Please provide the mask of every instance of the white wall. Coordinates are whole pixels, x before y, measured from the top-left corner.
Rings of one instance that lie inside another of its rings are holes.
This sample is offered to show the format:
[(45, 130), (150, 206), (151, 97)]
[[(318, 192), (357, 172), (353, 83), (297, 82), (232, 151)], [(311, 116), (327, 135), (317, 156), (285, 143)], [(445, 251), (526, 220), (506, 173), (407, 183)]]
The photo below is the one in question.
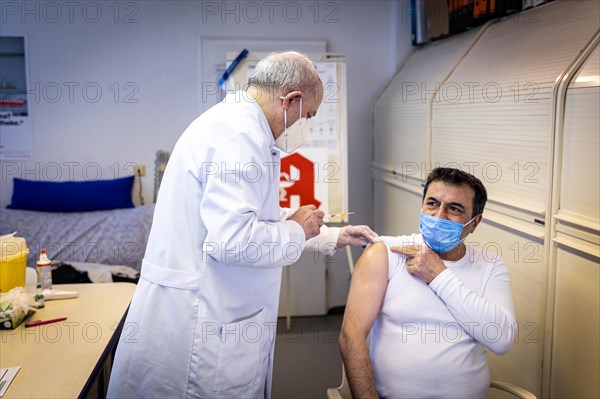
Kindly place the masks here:
[(201, 109), (199, 43), (201, 36), (290, 40), (326, 40), (330, 52), (342, 53), (347, 56), (350, 180), (350, 209), (356, 212), (354, 223), (371, 223), (371, 205), (369, 169), (371, 141), (369, 104), (374, 96), (392, 76), (398, 61), (410, 47), (410, 17), (402, 3), (387, 1), (311, 1), (251, 2), (191, 1), (76, 2), (0, 1), (2, 34), (26, 35), (28, 42), (29, 86), (32, 91), (33, 145), (34, 160), (28, 161), (3, 161), (0, 206), (4, 207), (10, 202), (13, 177), (47, 180), (110, 178), (131, 174), (133, 162), (147, 165), (147, 175), (142, 180), (146, 202), (152, 202), (153, 164), (156, 151), (162, 149), (170, 150), (185, 127), (196, 117)]

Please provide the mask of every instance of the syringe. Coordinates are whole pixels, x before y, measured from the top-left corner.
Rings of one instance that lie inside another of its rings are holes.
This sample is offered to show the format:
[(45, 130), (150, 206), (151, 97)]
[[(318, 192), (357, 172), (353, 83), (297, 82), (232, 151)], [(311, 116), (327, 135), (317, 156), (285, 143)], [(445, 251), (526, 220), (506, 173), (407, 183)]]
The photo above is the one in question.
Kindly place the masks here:
[(325, 215), (326, 218), (343, 217), (347, 216), (348, 215), (354, 214), (356, 212), (340, 212), (342, 213), (327, 215)]

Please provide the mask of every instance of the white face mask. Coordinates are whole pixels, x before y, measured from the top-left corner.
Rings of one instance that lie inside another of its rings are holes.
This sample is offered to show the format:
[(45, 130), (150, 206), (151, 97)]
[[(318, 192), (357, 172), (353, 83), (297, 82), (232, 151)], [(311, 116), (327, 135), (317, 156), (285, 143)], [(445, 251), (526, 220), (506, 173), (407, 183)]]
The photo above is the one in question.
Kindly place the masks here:
[[(308, 121), (306, 117), (301, 117), (289, 127), (287, 125), (287, 108), (284, 112), (284, 131), (275, 141), (276, 147), (287, 153), (291, 153), (298, 148), (305, 142), (308, 135)], [(300, 98), (300, 117), (302, 114), (302, 98)], [(280, 98), (284, 100), (284, 97)]]

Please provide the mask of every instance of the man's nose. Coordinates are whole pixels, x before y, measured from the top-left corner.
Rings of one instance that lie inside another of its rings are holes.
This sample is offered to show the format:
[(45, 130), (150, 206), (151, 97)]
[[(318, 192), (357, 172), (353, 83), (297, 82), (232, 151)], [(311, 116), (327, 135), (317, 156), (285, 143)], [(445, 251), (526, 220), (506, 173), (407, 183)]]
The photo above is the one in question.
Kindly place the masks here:
[(441, 205), (437, 210), (434, 216), (441, 219), (448, 219), (447, 214), (447, 208), (443, 205)]

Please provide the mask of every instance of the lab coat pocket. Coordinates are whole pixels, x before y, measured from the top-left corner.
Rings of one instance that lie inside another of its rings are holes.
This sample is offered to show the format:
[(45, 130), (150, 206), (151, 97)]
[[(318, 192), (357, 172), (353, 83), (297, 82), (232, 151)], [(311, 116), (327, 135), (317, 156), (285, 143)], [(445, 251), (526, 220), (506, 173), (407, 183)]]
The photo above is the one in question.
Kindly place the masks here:
[(246, 387), (251, 390), (251, 386), (261, 381), (261, 377), (264, 372), (264, 360), (268, 355), (268, 346), (266, 345), (269, 335), (265, 328), (263, 308), (256, 312), (244, 317), (222, 325), (220, 333), (221, 337), (219, 347), (215, 379), (213, 390), (216, 392), (229, 390), (238, 387)]

